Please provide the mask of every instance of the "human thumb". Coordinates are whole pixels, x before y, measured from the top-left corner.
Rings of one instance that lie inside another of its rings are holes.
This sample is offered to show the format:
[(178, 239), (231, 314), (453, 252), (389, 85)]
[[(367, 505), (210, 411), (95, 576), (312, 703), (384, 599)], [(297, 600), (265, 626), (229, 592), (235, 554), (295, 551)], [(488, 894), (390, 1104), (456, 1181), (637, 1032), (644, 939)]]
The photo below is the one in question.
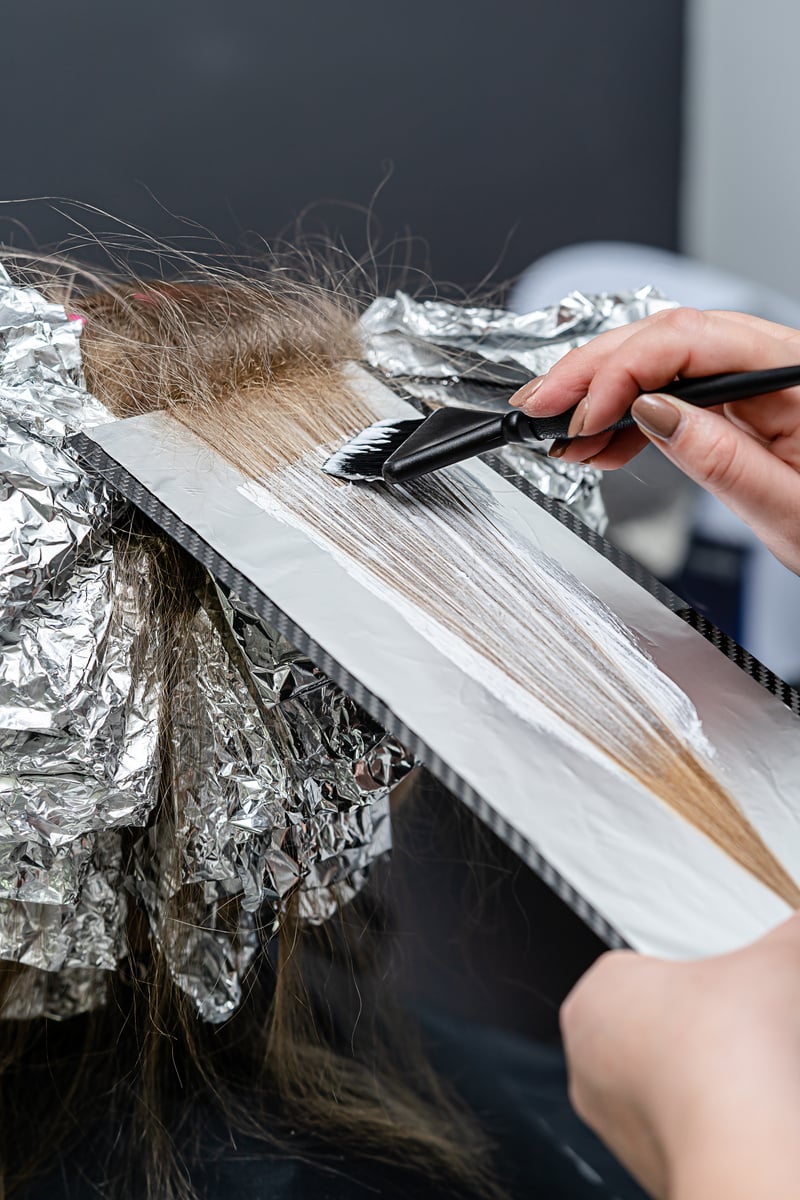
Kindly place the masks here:
[(669, 396), (657, 394), (639, 396), (632, 406), (632, 416), (643, 433), (688, 476), (717, 496), (749, 525), (781, 561), (795, 571), (800, 571), (800, 532), (797, 527), (800, 510), (800, 474), (752, 436), (717, 412), (697, 408)]

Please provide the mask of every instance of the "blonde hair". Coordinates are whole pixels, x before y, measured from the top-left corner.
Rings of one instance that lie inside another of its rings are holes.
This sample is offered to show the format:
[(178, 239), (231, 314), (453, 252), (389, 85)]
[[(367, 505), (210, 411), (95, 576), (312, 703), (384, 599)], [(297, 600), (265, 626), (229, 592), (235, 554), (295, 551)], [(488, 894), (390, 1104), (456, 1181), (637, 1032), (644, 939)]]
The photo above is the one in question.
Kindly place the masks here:
[[(272, 910), (258, 929), (261, 951), (243, 982), (245, 997), (234, 1015), (222, 1025), (208, 1026), (172, 976), (162, 946), (175, 947), (197, 921), (198, 885), (182, 886), (165, 908), (157, 940), (144, 913), (131, 905), (125, 930), (126, 956), (109, 982), (105, 1008), (67, 1021), (68, 1030), (25, 1018), (25, 1003), (42, 983), (42, 973), (16, 963), (0, 962), (0, 1008), (16, 1018), (0, 1022), (0, 1087), (6, 1118), (0, 1128), (0, 1198), (48, 1167), (48, 1157), (110, 1118), (126, 1130), (125, 1144), (101, 1164), (103, 1194), (173, 1200), (195, 1198), (190, 1163), (203, 1157), (184, 1099), (198, 1098), (221, 1113), (229, 1129), (298, 1152), (287, 1130), (441, 1180), (461, 1194), (499, 1198), (489, 1143), (471, 1113), (431, 1068), (415, 1031), (392, 998), (387, 964), (391, 940), (379, 892), (374, 886), (319, 927), (301, 920), (297, 895), (290, 899), (276, 935)], [(278, 276), (255, 284), (109, 285), (80, 301), (56, 269), (29, 273), (28, 280), (88, 318), (83, 344), (87, 384), (117, 416), (168, 406), (186, 421), (230, 398), (228, 433), (242, 415), (236, 400), (259, 395), (299, 396), (312, 385), (318, 395), (335, 375), (340, 350), (357, 352), (353, 315), (318, 290)], [(165, 855), (164, 875), (178, 875), (168, 856), (178, 854), (175, 827), (190, 799), (184, 792), (194, 764), (174, 761), (182, 729), (202, 737), (201, 700), (186, 672), (187, 646), (199, 610), (213, 614), (219, 601), (198, 564), (137, 518), (131, 528), (120, 528), (115, 547), (118, 570), (129, 581), (142, 629), (157, 621), (163, 643), (155, 669), (163, 683), (160, 741), (160, 801), (148, 832)], [(234, 896), (218, 913), (218, 924), (235, 938), (239, 900)], [(123, 871), (134, 872), (136, 830), (123, 832)]]
[[(277, 272), (258, 279), (190, 277), (179, 283), (145, 283), (132, 279), (92, 281), (93, 291), (84, 295), (73, 268), (48, 267), (32, 280), (87, 319), (82, 342), (87, 386), (119, 417), (163, 408), (252, 478), (277, 489), (292, 518), (370, 572), (375, 586), (390, 587), (502, 673), (521, 700), (549, 707), (593, 748), (667, 804), (794, 907), (800, 903), (800, 891), (676, 723), (659, 710), (652, 697), (609, 653), (607, 638), (593, 638), (550, 592), (554, 576), (542, 562), (527, 562), (504, 544), (492, 519), (456, 479), (432, 479), (398, 496), (346, 487), (319, 475), (323, 447), (336, 445), (374, 418), (344, 370), (360, 353), (353, 306), (330, 292)], [(107, 1011), (88, 1020), (80, 1070), (70, 1075), (70, 1120), (78, 1128), (93, 1097), (132, 1093), (135, 1128), (145, 1133), (147, 1194), (161, 1198), (193, 1195), (169, 1130), (170, 1084), (177, 1064), (187, 1083), (214, 1098), (236, 1128), (268, 1138), (269, 1104), (253, 1110), (239, 1098), (242, 1086), (278, 1097), (282, 1115), (304, 1128), (391, 1161), (438, 1173), (465, 1194), (494, 1195), (488, 1145), (406, 1037), (385, 1002), (372, 998), (365, 1045), (359, 1050), (337, 1048), (337, 1032), (312, 1017), (302, 947), (369, 974), (382, 955), (381, 930), (363, 898), (321, 930), (306, 929), (290, 909), (280, 930), (277, 971), (257, 972), (242, 1010), (213, 1037), (175, 986), (136, 911), (127, 929), (132, 961), (150, 963), (145, 980), (115, 978)], [(172, 628), (171, 653), (176, 654), (203, 581), (197, 567), (149, 531), (140, 535), (147, 543), (159, 601)], [(25, 1092), (36, 1029), (0, 1029), (0, 1089)], [(4, 1161), (25, 1162), (30, 1150), (10, 1120), (2, 1131)], [(182, 804), (167, 762), (158, 821), (169, 838), (169, 803)], [(562, 657), (574, 685), (567, 700), (552, 689), (553, 655)], [(526, 604), (541, 625), (538, 639), (525, 635)], [(474, 551), (469, 571), (457, 547), (466, 539)], [(6, 988), (16, 980), (20, 968), (6, 967)], [(549, 628), (558, 646), (550, 650), (540, 631)], [(96, 1081), (105, 1070), (106, 1092)]]
[[(297, 288), (285, 296), (244, 281), (225, 287), (160, 285), (93, 298), (81, 308), (88, 318), (85, 345), (87, 377), (94, 392), (121, 416), (163, 407), (236, 466), (280, 495), (280, 504), (297, 521), (499, 668), (517, 688), (580, 733), (588, 743), (688, 821), (793, 908), (800, 905), (800, 889), (732, 799), (676, 712), (676, 693), (656, 668), (632, 671), (625, 667), (630, 655), (609, 613), (587, 627), (592, 605), (572, 611), (579, 597), (545, 559), (527, 560), (455, 477), (424, 480), (400, 493), (350, 487), (319, 473), (324, 454), (376, 418), (343, 369), (360, 353), (352, 314), (322, 292)], [(560, 676), (569, 681), (568, 695), (552, 685)]]

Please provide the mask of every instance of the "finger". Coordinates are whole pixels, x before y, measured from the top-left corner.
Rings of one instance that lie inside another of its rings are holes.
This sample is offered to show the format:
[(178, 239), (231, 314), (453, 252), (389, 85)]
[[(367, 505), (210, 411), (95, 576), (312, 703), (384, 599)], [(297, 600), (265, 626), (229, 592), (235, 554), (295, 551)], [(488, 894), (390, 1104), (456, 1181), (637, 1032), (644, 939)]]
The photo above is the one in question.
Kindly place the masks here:
[(697, 409), (667, 396), (645, 395), (636, 400), (632, 412), (641, 429), (659, 449), (691, 478), (718, 497), (748, 524), (777, 557), (793, 570), (800, 572), (800, 474), (768, 449), (715, 411)]
[[(754, 438), (771, 447), (772, 451), (800, 472), (800, 389), (791, 389), (717, 407), (716, 411), (722, 412), (727, 419)], [(623, 465), (642, 450), (647, 441), (638, 430), (615, 433), (600, 433), (589, 437), (583, 436), (570, 439), (557, 439), (549, 454), (566, 462), (589, 462), (601, 469), (615, 469)], [(606, 447), (614, 453), (599, 457)], [(624, 432), (633, 436), (625, 438)]]
[(800, 470), (800, 389), (787, 389), (780, 392), (762, 395), (751, 399), (725, 405), (723, 411), (727, 419), (750, 432), (761, 441), (771, 443), (784, 442), (780, 447), (773, 446), (773, 450)]
[(719, 310), (704, 310), (710, 316), (714, 316), (744, 324), (767, 335), (772, 336), (780, 340), (795, 340), (800, 348), (800, 332), (797, 328), (784, 325), (742, 312)]
[(648, 438), (637, 428), (621, 431), (614, 434), (607, 447), (584, 460), (588, 465), (604, 471), (617, 469), (625, 465), (643, 449), (648, 443)]
[[(644, 326), (656, 323), (666, 317), (673, 310), (663, 310), (639, 321), (608, 331), (593, 338), (585, 344), (569, 352), (545, 374), (526, 383), (511, 398), (510, 403), (516, 407), (522, 407), (531, 416), (556, 415), (583, 398), (601, 361), (613, 353)], [(546, 400), (541, 399), (546, 393)]]
[(616, 469), (626, 464), (647, 445), (647, 439), (636, 426), (635, 428), (621, 431), (603, 433), (588, 438), (560, 439), (554, 443), (548, 455), (566, 462), (584, 463), (602, 470)]
[[(723, 410), (727, 418), (760, 439), (770, 441), (800, 432), (800, 389), (788, 389), (784, 391), (769, 393), (766, 403), (764, 395), (725, 406)], [(793, 343), (793, 360), (800, 364), (800, 330), (740, 312), (720, 312), (712, 310), (708, 315), (722, 317), (783, 341)], [(800, 469), (800, 462), (791, 463)]]
[(557, 458), (564, 462), (578, 463), (586, 461), (603, 450), (614, 437), (613, 432), (606, 432), (587, 438), (565, 439), (557, 439), (549, 451), (549, 457)]
[(800, 911), (796, 911), (787, 919), (771, 930), (754, 944), (763, 943), (788, 943), (800, 953)]
[(579, 1046), (588, 1029), (590, 1035), (596, 1019), (605, 1020), (606, 1005), (604, 1001), (612, 996), (620, 976), (627, 977), (630, 971), (637, 972), (640, 968), (639, 963), (646, 960), (631, 950), (609, 950), (600, 955), (572, 988), (562, 1003), (559, 1012), (560, 1029), (568, 1059), (575, 1047)]
[[(744, 313), (720, 310), (707, 310), (704, 315), (688, 309), (664, 309), (641, 320), (597, 336), (585, 345), (570, 352), (545, 375), (537, 378), (524, 385), (510, 400), (515, 407), (522, 407), (531, 415), (552, 415), (563, 411), (583, 398), (601, 362), (617, 350), (634, 335), (658, 326), (663, 321), (673, 324), (702, 316), (743, 326), (754, 334), (794, 343), (800, 362), (800, 331)], [(668, 377), (650, 387), (662, 387), (672, 377)], [(547, 386), (546, 392), (543, 386), (546, 380)]]
[(690, 377), (727, 371), (747, 370), (789, 365), (796, 356), (796, 347), (785, 341), (767, 335), (747, 324), (689, 310), (675, 310), (670, 317), (635, 334), (614, 354), (601, 363), (591, 381), (589, 392), (573, 418), (572, 433), (593, 434), (613, 423), (640, 394), (657, 391), (676, 376)]
[[(635, 332), (637, 323), (631, 323), (592, 338), (584, 344), (568, 352), (544, 374), (533, 379), (521, 387), (508, 402), (516, 407), (525, 406), (547, 381), (549, 390), (553, 380), (564, 378), (565, 383), (573, 372), (581, 372), (590, 378), (596, 368), (596, 364), (606, 354), (610, 353)], [(540, 409), (538, 405), (532, 408), (528, 415), (555, 415)]]

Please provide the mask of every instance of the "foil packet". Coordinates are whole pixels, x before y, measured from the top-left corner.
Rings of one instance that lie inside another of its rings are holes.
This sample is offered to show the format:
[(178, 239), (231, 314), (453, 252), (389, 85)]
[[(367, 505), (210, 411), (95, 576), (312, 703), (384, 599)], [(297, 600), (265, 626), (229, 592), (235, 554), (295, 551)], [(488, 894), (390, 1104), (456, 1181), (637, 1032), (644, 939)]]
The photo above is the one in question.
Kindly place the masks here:
[[(406, 751), (338, 687), (247, 607), (205, 575), (193, 609), (177, 631), (159, 599), (154, 535), (143, 535), (132, 510), (102, 480), (87, 476), (66, 444), (72, 434), (113, 420), (83, 384), (80, 349), (81, 322), (31, 288), (15, 286), (0, 267), (0, 903), (0, 959), (20, 965), (5, 994), (5, 1018), (63, 1018), (104, 1004), (110, 978), (128, 955), (126, 924), (135, 906), (141, 909), (178, 985), (190, 996), (203, 1020), (222, 1022), (241, 1004), (244, 976), (293, 897), (304, 920), (321, 923), (362, 889), (371, 868), (391, 847), (389, 791), (414, 765)], [(492, 401), (522, 372), (527, 379), (591, 333), (643, 314), (656, 300), (644, 292), (630, 302), (572, 297), (555, 310), (522, 318), (491, 310), (417, 303), (404, 296), (376, 301), (361, 322), (369, 364), (435, 402)], [(515, 451), (517, 469), (599, 528), (603, 519), (595, 472)]]
[[(532, 377), (546, 373), (565, 354), (598, 334), (674, 306), (651, 287), (624, 294), (588, 296), (575, 291), (558, 304), (523, 315), (496, 308), (458, 305), (441, 300), (418, 301), (403, 292), (376, 299), (363, 315), (360, 323), (366, 362), (388, 380), (400, 385), (407, 395), (430, 406), (459, 405), (506, 412), (509, 395)], [(511, 470), (537, 487), (544, 494), (564, 503), (590, 528), (602, 534), (608, 523), (600, 487), (601, 472), (581, 464), (566, 463), (547, 457), (547, 442), (541, 449), (509, 446), (497, 452)]]
[[(405, 751), (302, 655), (208, 578), (195, 611), (180, 633), (179, 672), (169, 671), (166, 658), (176, 639), (156, 594), (153, 537), (136, 532), (133, 513), (103, 482), (86, 475), (66, 445), (70, 435), (113, 418), (83, 386), (80, 351), (82, 323), (32, 289), (14, 286), (3, 271), (0, 275), (0, 917), (0, 959), (19, 964), (4, 1005), (5, 1017), (66, 1017), (104, 1003), (109, 977), (127, 953), (126, 921), (132, 905), (141, 906), (175, 980), (209, 1022), (226, 1019), (241, 1002), (243, 976), (258, 949), (261, 930), (273, 928), (293, 895), (304, 920), (322, 922), (363, 886), (372, 864), (391, 848), (388, 791), (413, 765)], [(176, 713), (168, 734), (173, 814), (161, 814), (164, 714)], [(236, 928), (230, 928), (231, 899), (239, 914)]]

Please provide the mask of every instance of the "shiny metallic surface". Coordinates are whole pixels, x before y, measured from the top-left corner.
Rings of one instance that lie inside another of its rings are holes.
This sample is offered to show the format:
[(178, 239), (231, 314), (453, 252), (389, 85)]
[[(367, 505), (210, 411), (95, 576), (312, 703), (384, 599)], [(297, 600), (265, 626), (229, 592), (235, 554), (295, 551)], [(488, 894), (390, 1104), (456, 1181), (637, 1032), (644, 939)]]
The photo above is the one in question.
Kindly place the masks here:
[[(139, 856), (138, 892), (145, 902), (153, 932), (165, 949), (175, 981), (196, 998), (200, 1012), (207, 1020), (222, 1021), (234, 1011), (241, 998), (241, 978), (259, 947), (256, 920), (269, 931), (295, 892), (301, 918), (314, 922), (326, 920), (364, 886), (370, 865), (391, 849), (388, 789), (413, 766), (405, 751), (295, 649), (234, 598), (213, 589), (195, 615), (181, 642), (177, 671), (171, 683), (174, 843), (159, 850), (149, 835)], [(222, 908), (237, 896), (239, 911), (234, 935), (222, 921)], [(178, 931), (170, 915), (176, 897), (182, 908)]]
[[(131, 536), (131, 512), (101, 480), (88, 477), (65, 445), (69, 435), (112, 419), (83, 386), (79, 354), (82, 324), (29, 288), (15, 287), (3, 272), (0, 283), (0, 958), (20, 964), (3, 1016), (63, 1018), (104, 1003), (109, 978), (128, 954), (125, 921), (139, 906), (178, 986), (191, 996), (203, 1020), (225, 1021), (241, 1002), (245, 977), (264, 937), (274, 931), (291, 901), (304, 921), (323, 922), (361, 889), (373, 863), (391, 849), (389, 790), (413, 765), (404, 749), (310, 662), (244, 605), (206, 578), (192, 605), (170, 615), (159, 596), (152, 538)], [(402, 296), (374, 302), (362, 322), (369, 364), (435, 403), (473, 403), (496, 408), (515, 380), (539, 373), (584, 338), (664, 305), (645, 291), (627, 299), (571, 297), (558, 308), (520, 318), (495, 310), (418, 303)], [(595, 472), (518, 448), (506, 449), (508, 464), (599, 529), (605, 520)]]
[[(19, 976), (6, 1015), (54, 1014), (63, 1000), (63, 1014), (92, 1006), (102, 992), (97, 975), (114, 967), (121, 949), (125, 901), (121, 888), (118, 828), (145, 820), (155, 800), (156, 699), (152, 669), (141, 663), (142, 633), (133, 601), (140, 584), (136, 553), (118, 561), (112, 546), (115, 522), (124, 518), (125, 508), (102, 482), (88, 480), (63, 445), (70, 433), (111, 419), (81, 384), (79, 340), (82, 326), (31, 289), (13, 287), (4, 272), (0, 276), (0, 621), (0, 956), (35, 969)], [(44, 973), (67, 972), (60, 985), (52, 986)]]
[[(29, 288), (15, 287), (0, 267), (0, 958), (21, 964), (2, 1011), (5, 1018), (66, 1017), (104, 1003), (109, 975), (128, 953), (124, 924), (133, 906), (142, 907), (176, 983), (192, 998), (202, 1019), (226, 1020), (241, 1001), (243, 976), (295, 893), (301, 918), (322, 922), (363, 887), (371, 864), (391, 848), (388, 791), (413, 766), (404, 750), (292, 646), (208, 578), (193, 609), (178, 616), (161, 611), (151, 540), (131, 535), (131, 512), (101, 481), (87, 477), (64, 443), (71, 434), (112, 419), (82, 385), (79, 321)], [(158, 812), (159, 787), (173, 811)]]
[[(431, 405), (457, 404), (505, 411), (508, 397), (526, 380), (545, 373), (566, 353), (596, 335), (674, 306), (649, 287), (629, 294), (586, 296), (576, 291), (554, 306), (521, 315), (501, 309), (458, 305), (441, 300), (417, 301), (402, 292), (375, 300), (360, 320), (366, 362), (386, 377), (398, 381), (408, 394)], [(508, 447), (496, 452), (513, 471), (535, 485), (543, 493), (566, 504), (588, 527), (603, 533), (607, 520), (600, 488), (601, 473), (589, 467), (548, 458), (545, 449)]]

